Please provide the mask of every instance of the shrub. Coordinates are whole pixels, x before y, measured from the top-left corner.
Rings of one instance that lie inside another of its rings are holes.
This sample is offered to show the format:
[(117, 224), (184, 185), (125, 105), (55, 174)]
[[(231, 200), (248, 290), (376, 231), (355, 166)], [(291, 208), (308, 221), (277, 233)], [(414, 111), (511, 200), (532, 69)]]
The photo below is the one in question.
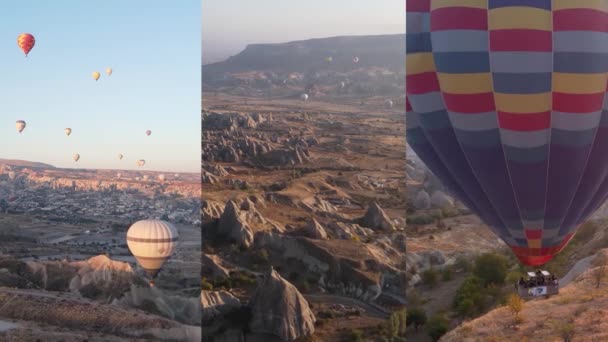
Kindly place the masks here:
[(483, 281), (479, 278), (473, 275), (466, 278), (462, 285), (457, 291), (453, 302), (453, 306), (460, 316), (466, 317), (470, 317), (483, 310), (484, 305), (483, 294)]
[(426, 331), (429, 336), (434, 340), (432, 341), (438, 341), (448, 330), (449, 326), (449, 322), (444, 316), (440, 315), (435, 315), (429, 319), (426, 325)]
[(449, 265), (448, 267), (444, 267), (441, 272), (443, 282), (444, 281), (449, 281), (453, 279), (453, 274), (452, 269)]
[(524, 306), (524, 302), (522, 298), (518, 295), (517, 294), (514, 294), (510, 295), (507, 301), (507, 305), (509, 309), (514, 315), (516, 319), (516, 321), (519, 317), (520, 312), (523, 310)]
[(421, 276), (423, 284), (428, 286), (432, 288), (436, 286), (438, 281), (438, 273), (435, 269), (431, 268), (422, 272)]
[(425, 311), (418, 308), (413, 308), (407, 311), (407, 325), (414, 325), (415, 330), (417, 331), (419, 327), (425, 324), (427, 320), (427, 317)]

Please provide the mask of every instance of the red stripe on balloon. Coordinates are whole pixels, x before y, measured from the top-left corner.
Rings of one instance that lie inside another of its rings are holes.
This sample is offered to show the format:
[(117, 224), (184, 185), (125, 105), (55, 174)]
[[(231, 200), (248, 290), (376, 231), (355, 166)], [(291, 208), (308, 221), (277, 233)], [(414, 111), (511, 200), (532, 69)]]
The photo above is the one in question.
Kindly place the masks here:
[(409, 12), (429, 12), (430, 10), (430, 0), (406, 0), (406, 11)]
[(496, 30), (490, 31), (490, 51), (552, 51), (552, 32), (550, 31), (523, 29), (506, 29), (502, 30)]
[(480, 30), (488, 30), (487, 17), (487, 10), (485, 9), (462, 7), (445, 7), (447, 8), (442, 8), (431, 11), (431, 31), (450, 30), (457, 29)]
[(413, 94), (423, 94), (431, 92), (440, 90), (439, 83), (437, 77), (436, 72), (426, 72), (418, 74), (412, 75), (408, 75), (406, 78), (407, 92)]
[(590, 94), (573, 94), (553, 92), (553, 110), (561, 112), (572, 113), (590, 113), (602, 110), (605, 92)]
[(498, 111), (499, 128), (517, 131), (535, 131), (549, 128), (551, 120), (551, 112), (549, 111), (537, 113), (532, 113), (518, 114)]
[(455, 94), (443, 93), (444, 101), (447, 109), (450, 111), (467, 114), (473, 114), (493, 111), (495, 110), (494, 95), (491, 93), (471, 94)]
[(580, 9), (574, 9), (558, 10), (553, 13), (553, 23), (554, 31), (585, 31), (608, 32), (608, 13), (592, 9), (578, 8)]

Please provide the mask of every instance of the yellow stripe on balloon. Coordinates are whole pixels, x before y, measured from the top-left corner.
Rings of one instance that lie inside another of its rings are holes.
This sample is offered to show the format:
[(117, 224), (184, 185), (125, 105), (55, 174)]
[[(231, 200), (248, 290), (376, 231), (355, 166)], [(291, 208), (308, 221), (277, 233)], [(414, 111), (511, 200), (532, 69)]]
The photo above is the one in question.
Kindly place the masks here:
[(517, 114), (523, 114), (545, 112), (551, 110), (552, 102), (552, 95), (551, 91), (546, 93), (530, 94), (517, 94), (495, 93), (494, 98), (497, 111), (500, 111)]
[(552, 7), (553, 11), (568, 9), (579, 9), (583, 8), (588, 9), (595, 9), (601, 11), (608, 11), (608, 2), (605, 0), (553, 0)]
[(529, 7), (506, 7), (489, 10), (488, 24), (489, 30), (508, 29), (531, 29), (551, 31), (553, 27), (552, 20), (552, 11)]
[(487, 9), (488, 4), (488, 0), (431, 0), (431, 10), (448, 7), (463, 7), (474, 8)]
[(528, 242), (528, 248), (541, 248), (541, 240), (539, 239), (530, 239), (526, 241)]
[(593, 94), (605, 91), (608, 78), (607, 73), (590, 74), (560, 73), (555, 72), (552, 77), (552, 89), (556, 92), (572, 94)]
[(453, 94), (475, 94), (492, 92), (493, 88), (491, 74), (487, 73), (452, 74), (451, 74), (443, 73), (437, 73), (442, 92)]
[(406, 71), (407, 75), (413, 75), (422, 73), (427, 72), (432, 72), (436, 71), (433, 55), (432, 53), (417, 53), (413, 54), (408, 54), (406, 57)]

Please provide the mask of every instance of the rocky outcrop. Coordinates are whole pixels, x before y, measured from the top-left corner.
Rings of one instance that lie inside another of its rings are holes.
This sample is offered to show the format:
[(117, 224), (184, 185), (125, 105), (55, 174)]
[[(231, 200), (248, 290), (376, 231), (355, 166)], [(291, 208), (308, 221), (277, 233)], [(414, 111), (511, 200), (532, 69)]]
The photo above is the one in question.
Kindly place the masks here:
[(308, 236), (314, 239), (327, 239), (328, 237), (326, 232), (322, 225), (315, 219), (313, 218), (308, 224), (305, 231), (307, 235)]
[(207, 276), (213, 279), (222, 278), (228, 278), (230, 275), (230, 271), (222, 265), (222, 261), (218, 256), (214, 255), (209, 255), (202, 252), (202, 266), (201, 270), (203, 275)]
[(216, 232), (221, 235), (233, 240), (241, 246), (246, 248), (250, 247), (253, 242), (253, 232), (245, 220), (241, 215), (241, 213), (236, 204), (232, 201), (228, 201), (224, 209), (222, 216), (220, 217)]
[(203, 321), (211, 320), (216, 317), (227, 313), (241, 306), (240, 301), (230, 293), (222, 290), (223, 291), (201, 291), (201, 297), (200, 299), (202, 307), (202, 317)]
[(454, 204), (453, 200), (441, 190), (436, 190), (438, 191), (433, 192), (430, 198), (430, 205), (436, 208), (443, 208), (451, 206), (455, 205)]
[(369, 206), (367, 211), (365, 215), (359, 221), (362, 226), (376, 230), (391, 231), (396, 229), (390, 218), (388, 216), (380, 206), (375, 202)]
[(249, 307), (251, 308), (252, 318), (250, 322), (250, 328), (253, 333), (262, 333), (271, 334), (279, 337), (285, 341), (292, 341), (302, 337), (312, 335), (315, 330), (314, 324), (316, 319), (307, 302), (297, 289), (297, 288), (281, 277), (277, 272), (270, 268), (263, 280), (259, 282), (256, 290), (249, 303)]
[(417, 193), (415, 198), (414, 201), (414, 207), (419, 210), (429, 209), (431, 205), (431, 202), (429, 194), (426, 191), (422, 190)]

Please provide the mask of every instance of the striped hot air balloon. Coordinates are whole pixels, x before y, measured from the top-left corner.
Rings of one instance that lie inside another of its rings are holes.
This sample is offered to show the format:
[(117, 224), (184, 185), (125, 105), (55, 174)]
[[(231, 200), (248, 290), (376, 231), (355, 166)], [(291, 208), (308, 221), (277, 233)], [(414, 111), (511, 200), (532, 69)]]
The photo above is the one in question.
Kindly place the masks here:
[(151, 286), (154, 286), (154, 280), (163, 265), (173, 252), (178, 240), (178, 234), (177, 230), (171, 223), (160, 220), (142, 220), (133, 224), (127, 232), (127, 244), (129, 249), (139, 264), (145, 271), (149, 279)]
[(17, 43), (19, 47), (24, 53), (26, 57), (35, 45), (35, 39), (33, 35), (28, 33), (21, 33), (17, 38)]
[(606, 1), (587, 2), (556, 0), (495, 0), (473, 1), (407, 0), (407, 58), (407, 140), (415, 152), (442, 181), (449, 190), (481, 218), (513, 251), (523, 264), (542, 265), (550, 260), (565, 247), (577, 229), (608, 197), (608, 102), (606, 98), (608, 79), (608, 38)]

